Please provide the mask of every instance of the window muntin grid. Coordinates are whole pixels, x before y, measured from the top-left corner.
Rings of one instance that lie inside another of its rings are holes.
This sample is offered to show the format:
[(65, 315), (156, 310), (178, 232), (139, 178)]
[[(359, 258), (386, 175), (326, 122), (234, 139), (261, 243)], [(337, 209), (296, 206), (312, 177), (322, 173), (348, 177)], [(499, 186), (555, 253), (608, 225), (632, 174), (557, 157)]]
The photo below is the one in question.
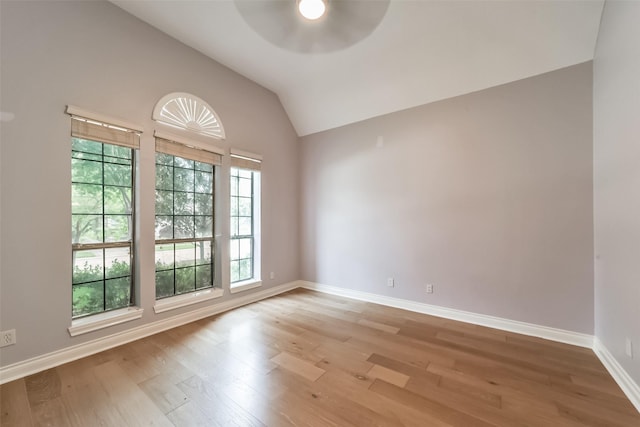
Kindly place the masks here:
[(254, 248), (255, 237), (254, 232), (254, 219), (255, 199), (254, 195), (255, 181), (255, 174), (260, 172), (238, 168), (231, 168), (230, 183), (230, 283), (234, 283), (249, 280), (254, 278), (255, 253)]
[(133, 305), (133, 263), (134, 207), (134, 163), (135, 150), (127, 147), (72, 137), (72, 260), (72, 317), (75, 318), (126, 307)]
[(213, 193), (215, 170), (213, 165), (168, 154), (156, 152), (156, 212), (155, 217), (156, 299), (159, 299), (212, 287), (214, 280), (213, 229), (214, 197)]

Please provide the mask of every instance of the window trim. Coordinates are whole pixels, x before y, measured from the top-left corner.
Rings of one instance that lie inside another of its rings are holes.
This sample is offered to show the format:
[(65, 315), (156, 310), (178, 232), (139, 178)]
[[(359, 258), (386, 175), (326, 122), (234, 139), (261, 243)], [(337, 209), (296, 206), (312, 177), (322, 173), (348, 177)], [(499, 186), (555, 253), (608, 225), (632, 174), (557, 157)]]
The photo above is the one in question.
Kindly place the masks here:
[[(202, 148), (196, 144), (196, 146), (183, 138), (173, 139), (166, 139), (171, 136), (155, 131), (155, 155), (161, 153), (176, 157), (185, 158), (194, 161), (208, 164), (212, 166), (212, 186), (211, 190), (212, 208), (212, 237), (198, 237), (188, 238), (154, 239), (154, 259), (156, 254), (156, 246), (166, 244), (210, 242), (212, 257), (211, 263), (212, 271), (212, 286), (193, 290), (184, 293), (176, 294), (174, 281), (174, 294), (158, 298), (157, 293), (157, 284), (155, 277), (158, 272), (154, 266), (154, 312), (159, 313), (210, 299), (217, 298), (223, 295), (220, 287), (216, 288), (216, 280), (215, 273), (220, 264), (216, 258), (217, 237), (215, 232), (216, 222), (216, 199), (217, 175), (222, 162), (222, 150), (216, 147)], [(173, 269), (175, 278), (176, 265)], [(154, 161), (156, 169), (158, 164)], [(154, 218), (158, 213), (154, 212)], [(175, 188), (171, 191), (176, 192)], [(215, 291), (210, 293), (207, 291)]]
[[(248, 279), (235, 282), (231, 282), (231, 258), (230, 247), (232, 241), (243, 237), (238, 235), (235, 239), (228, 226), (229, 235), (227, 246), (229, 255), (227, 261), (229, 274), (228, 279), (230, 293), (236, 293), (256, 288), (262, 286), (261, 243), (262, 199), (262, 156), (242, 150), (231, 148), (230, 153), (229, 184), (229, 190), (230, 192), (232, 178), (231, 169), (238, 169), (247, 171), (251, 171), (254, 175), (252, 177), (252, 232), (251, 236), (252, 244), (252, 277)], [(229, 207), (228, 217), (230, 222), (231, 216), (231, 212)], [(231, 193), (229, 192), (228, 198), (231, 199)]]
[(253, 289), (257, 288), (262, 286), (262, 280), (258, 279), (248, 279), (250, 280), (241, 281), (230, 284), (230, 293), (233, 294)]
[(121, 119), (99, 113), (97, 113), (72, 105), (66, 105), (65, 113), (71, 116), (80, 117), (91, 120), (106, 124), (114, 125), (140, 134), (144, 133), (144, 127)]
[[(128, 306), (109, 310), (106, 309), (106, 299), (103, 303), (103, 311), (73, 316), (73, 296), (71, 300), (71, 312), (72, 324), (69, 330), (70, 334), (78, 334), (86, 332), (75, 332), (76, 330), (89, 332), (133, 319), (130, 312), (142, 309), (137, 304), (136, 297), (137, 283), (135, 266), (137, 245), (135, 240), (137, 221), (136, 203), (137, 195), (136, 175), (137, 169), (137, 151), (140, 146), (140, 136), (143, 131), (143, 127), (120, 119), (82, 109), (72, 105), (67, 105), (65, 111), (71, 118), (71, 139), (78, 138), (100, 143), (124, 147), (131, 149), (131, 237), (129, 241), (90, 243), (71, 243), (72, 260), (74, 252), (96, 248), (103, 250), (115, 247), (129, 247), (129, 269), (130, 273), (129, 302)], [(75, 267), (72, 261), (71, 269), (72, 273), (71, 290), (73, 294), (73, 272)], [(106, 285), (106, 269), (103, 273), (103, 286)], [(119, 138), (123, 135), (127, 136), (123, 139)], [(93, 130), (98, 131), (92, 135)], [(103, 293), (107, 291), (103, 288)]]
[(155, 300), (154, 311), (157, 314), (206, 301), (222, 297), (225, 294), (222, 288), (211, 287), (213, 288), (205, 288), (191, 292), (176, 295)]
[(68, 329), (69, 334), (73, 337), (102, 329), (123, 323), (135, 320), (142, 318), (144, 312), (143, 308), (136, 306), (132, 306), (124, 308), (97, 313), (73, 319), (71, 325)]

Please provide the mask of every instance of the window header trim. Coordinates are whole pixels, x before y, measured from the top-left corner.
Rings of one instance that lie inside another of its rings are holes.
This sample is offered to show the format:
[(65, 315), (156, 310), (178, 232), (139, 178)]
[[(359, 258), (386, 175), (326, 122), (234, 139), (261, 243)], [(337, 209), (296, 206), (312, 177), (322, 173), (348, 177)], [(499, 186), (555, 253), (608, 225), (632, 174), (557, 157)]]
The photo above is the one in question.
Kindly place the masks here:
[(105, 124), (114, 125), (139, 134), (144, 132), (143, 126), (126, 121), (117, 118), (83, 109), (73, 105), (67, 105), (65, 111), (66, 114), (74, 116), (96, 121)]

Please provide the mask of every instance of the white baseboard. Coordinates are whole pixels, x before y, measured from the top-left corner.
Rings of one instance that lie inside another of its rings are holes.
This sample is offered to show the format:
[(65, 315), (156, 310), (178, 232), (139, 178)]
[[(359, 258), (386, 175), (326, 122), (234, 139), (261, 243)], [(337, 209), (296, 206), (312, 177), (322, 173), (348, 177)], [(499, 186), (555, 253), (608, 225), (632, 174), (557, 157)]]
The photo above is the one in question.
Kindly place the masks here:
[(201, 319), (245, 305), (300, 287), (301, 283), (297, 280), (285, 284), (244, 295), (216, 304), (191, 311), (104, 337), (35, 357), (0, 368), (0, 384), (24, 377), (66, 363), (142, 338)]
[(417, 302), (342, 288), (305, 281), (302, 281), (302, 287), (309, 289), (363, 301), (370, 302), (430, 315), (469, 323), (517, 333), (588, 348), (593, 348), (593, 336), (586, 334), (501, 318)]
[(616, 382), (634, 406), (640, 413), (640, 387), (628, 374), (598, 338), (591, 335), (490, 316), (400, 299), (305, 281), (300, 281), (300, 287), (321, 292), (345, 297), (362, 301), (375, 303), (444, 318), (455, 320), (546, 339), (592, 349)]
[(595, 353), (635, 407), (640, 411), (640, 386), (632, 379), (598, 338), (590, 335), (458, 310), (395, 298), (305, 281), (294, 281), (282, 285), (245, 295), (125, 331), (56, 351), (0, 368), (0, 384), (17, 379), (115, 347), (173, 328), (248, 304), (300, 287), (326, 293), (440, 317), (537, 337), (593, 349)]
[(599, 339), (596, 336), (594, 343), (593, 350), (608, 371), (634, 406), (640, 413), (640, 387), (629, 375)]

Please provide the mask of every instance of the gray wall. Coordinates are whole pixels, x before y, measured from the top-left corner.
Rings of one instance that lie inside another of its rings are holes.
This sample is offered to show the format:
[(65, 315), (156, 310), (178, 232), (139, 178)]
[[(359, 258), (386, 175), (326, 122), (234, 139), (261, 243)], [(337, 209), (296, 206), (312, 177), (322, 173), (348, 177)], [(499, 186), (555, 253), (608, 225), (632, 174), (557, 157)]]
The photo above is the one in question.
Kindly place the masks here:
[[(595, 263), (595, 334), (635, 381), (640, 385), (640, 26), (640, 1), (608, 1), (604, 9), (594, 62), (594, 169)], [(634, 360), (625, 355), (625, 338), (631, 339), (635, 348)]]
[[(585, 333), (593, 334), (592, 97), (592, 66), (589, 62), (550, 73), (301, 138), (301, 227), (302, 277), (306, 280)], [(386, 277), (396, 278), (395, 288), (386, 287)], [(425, 294), (425, 284), (434, 284), (434, 294)]]
[[(298, 279), (298, 145), (296, 135), (276, 95), (134, 18), (108, 2), (23, 2), (1, 1), (1, 111), (15, 113), (15, 120), (1, 124), (1, 218), (0, 329), (17, 329), (17, 345), (0, 349), (1, 364), (5, 365), (204, 306), (200, 305), (157, 315), (153, 314), (154, 292), (153, 216), (154, 212), (154, 148), (152, 110), (159, 98), (173, 91), (189, 92), (206, 100), (218, 112), (229, 140), (221, 144), (263, 154), (263, 288)], [(140, 188), (145, 188), (139, 199), (139, 232), (142, 239), (138, 254), (142, 305), (145, 309), (143, 319), (71, 339), (66, 329), (71, 323), (70, 166), (70, 120), (63, 110), (68, 103), (145, 126), (140, 152)], [(268, 280), (270, 270), (276, 273), (276, 280)]]

